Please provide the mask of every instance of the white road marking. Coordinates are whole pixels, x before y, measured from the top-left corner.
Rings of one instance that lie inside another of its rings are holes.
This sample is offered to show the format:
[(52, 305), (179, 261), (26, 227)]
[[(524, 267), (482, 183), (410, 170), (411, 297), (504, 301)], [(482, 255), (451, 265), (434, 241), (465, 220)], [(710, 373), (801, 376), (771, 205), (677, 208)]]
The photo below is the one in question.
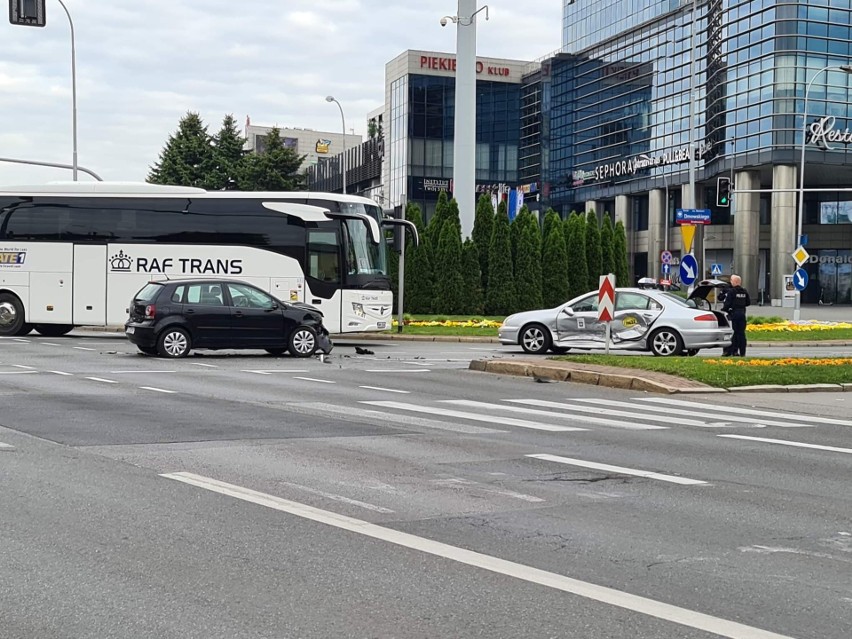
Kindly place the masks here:
[(64, 376), (73, 376), (73, 374), (71, 373), (60, 371), (47, 371), (49, 372), (57, 375)]
[(730, 639), (792, 639), (785, 636), (699, 612), (576, 579), (424, 538), (310, 506), (191, 473), (180, 472), (160, 475), (166, 478), (326, 525), (498, 574), (504, 575), (645, 615)]
[(16, 338), (12, 340), (18, 342), (23, 343), (30, 343), (30, 340), (24, 339)]
[[(668, 429), (668, 427), (634, 422), (630, 422), (594, 417), (589, 417), (585, 415), (576, 415), (523, 408), (516, 406), (510, 406), (465, 400), (450, 400), (446, 402), (473, 407), (491, 408), (522, 413), (539, 416), (544, 416), (562, 419), (581, 419), (586, 422), (626, 429), (639, 430), (657, 430)], [(509, 402), (535, 406), (575, 410), (579, 412), (588, 412), (596, 414), (604, 414), (621, 415), (636, 418), (635, 414), (605, 411), (585, 406), (577, 406), (555, 402), (549, 402), (541, 400), (522, 399), (518, 400), (504, 400)]]
[(390, 509), (347, 497), (323, 491), (294, 483), (286, 482), (281, 482), (282, 484), (335, 501), (344, 503), (366, 509), (367, 510), (384, 514), (392, 514), (396, 512)]
[(764, 438), (733, 435), (717, 435), (719, 437), (744, 440), (782, 445), (796, 447), (843, 453), (852, 454), (852, 449), (812, 444), (783, 440)]
[(392, 374), (401, 373), (421, 373), (432, 372), (428, 369), (371, 369), (364, 372), (373, 373), (388, 373)]
[(15, 375), (32, 374), (36, 374), (39, 372), (34, 370), (29, 370), (31, 371), (0, 371), (0, 374), (5, 375)]
[(314, 414), (348, 417), (363, 417), (372, 423), (376, 421), (388, 422), (397, 427), (416, 427), (468, 434), (492, 434), (505, 433), (506, 431), (463, 424), (458, 424), (404, 415), (392, 414), (374, 410), (361, 409), (356, 407), (330, 405), (325, 403), (297, 403), (288, 406), (303, 407)]
[(507, 425), (531, 429), (555, 432), (586, 431), (587, 429), (574, 427), (558, 426), (525, 420), (503, 417), (491, 416), (461, 411), (389, 401), (363, 401), (359, 403), (383, 407), (432, 414), (484, 422)]
[(84, 379), (86, 379), (99, 382), (111, 384), (116, 384), (119, 382), (112, 380), (95, 377), (87, 377)]
[[(407, 361), (403, 362), (406, 364), (421, 366), (430, 366), (431, 364), (427, 362)], [(433, 362), (436, 360), (432, 360)], [(440, 361), (444, 361), (446, 360), (442, 360)]]
[(200, 366), (201, 367), (214, 368), (218, 368), (217, 366), (210, 364), (193, 362), (192, 365)]
[(359, 386), (359, 388), (370, 390), (403, 394), (410, 394), (410, 391), (403, 390), (399, 389), (394, 389), (378, 387), (370, 386)]
[(144, 386), (139, 389), (168, 394), (175, 394), (178, 392), (177, 391), (162, 389), (154, 387), (153, 387)]
[(586, 468), (627, 475), (635, 476), (659, 480), (682, 485), (705, 485), (708, 483), (704, 481), (669, 475), (648, 471), (633, 469), (576, 459), (547, 454), (532, 454), (527, 457)]
[[(700, 403), (694, 403), (681, 400), (672, 400), (661, 398), (638, 398), (644, 402), (649, 402), (669, 404), (671, 405), (705, 409), (725, 413), (734, 413), (738, 415), (748, 415), (778, 417), (786, 417), (783, 413), (728, 406), (722, 406)], [(790, 418), (802, 422), (818, 424), (831, 424), (848, 426), (852, 426), (852, 421), (796, 414), (792, 414)], [(769, 423), (763, 420), (758, 420), (762, 423)], [(731, 419), (726, 414), (724, 419)]]
[(0, 450), (5, 449), (13, 449), (14, 447), (12, 445), (1, 442), (0, 443)]
[[(733, 426), (732, 422), (754, 425), (759, 427), (770, 426), (789, 428), (810, 428), (812, 425), (764, 419), (757, 419), (748, 416), (748, 411), (736, 409), (731, 409), (735, 414), (724, 413), (713, 415), (714, 411), (724, 411), (729, 409), (715, 407), (710, 405), (703, 405), (696, 404), (695, 406), (708, 412), (706, 421), (698, 423), (701, 427), (710, 428), (725, 428)], [(635, 413), (646, 416), (646, 411), (653, 411), (662, 412), (664, 417), (679, 415), (695, 417), (699, 414), (697, 410), (682, 410), (670, 407), (639, 405), (634, 403), (594, 398), (578, 398), (577, 401), (603, 406), (620, 406), (634, 409)], [(764, 413), (762, 414), (778, 417), (785, 417), (781, 413)], [(800, 419), (799, 415), (795, 415), (790, 418)]]
[(335, 384), (338, 382), (333, 381), (313, 378), (296, 376), (292, 379), (295, 379), (319, 383), (330, 384)]
[(279, 373), (285, 373), (289, 374), (296, 373), (306, 373), (309, 371), (305, 370), (291, 369), (289, 370), (275, 369), (273, 370), (243, 370), (240, 372), (249, 373), (264, 375), (269, 375)]
[(79, 346), (75, 347), (71, 347), (76, 350), (87, 351), (96, 351), (96, 349), (84, 347), (80, 347)]
[(28, 370), (35, 370), (35, 367), (30, 366), (26, 365), (12, 365), (13, 367)]
[(55, 346), (60, 346), (60, 344), (47, 342), (40, 341), (39, 343), (44, 345)]
[(148, 374), (171, 373), (175, 373), (178, 371), (172, 370), (120, 370), (116, 371), (109, 371), (110, 374)]
[(440, 485), (455, 485), (470, 486), (483, 492), (509, 497), (532, 503), (541, 503), (546, 500), (537, 497), (509, 490), (500, 489), (496, 489), (482, 483), (462, 478), (444, 478), (436, 480), (432, 480), (432, 483)]

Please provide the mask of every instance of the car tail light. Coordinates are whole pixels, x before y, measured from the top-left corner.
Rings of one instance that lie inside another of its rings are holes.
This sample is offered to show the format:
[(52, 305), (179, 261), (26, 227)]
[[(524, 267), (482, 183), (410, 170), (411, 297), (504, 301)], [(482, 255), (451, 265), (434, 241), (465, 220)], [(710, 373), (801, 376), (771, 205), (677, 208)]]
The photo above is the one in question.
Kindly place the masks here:
[(711, 321), (716, 322), (717, 318), (714, 314), (710, 313), (705, 313), (707, 314), (702, 314), (694, 317), (694, 321)]
[(156, 314), (156, 306), (152, 304), (153, 305), (147, 305), (145, 308), (145, 318), (148, 319), (154, 319)]

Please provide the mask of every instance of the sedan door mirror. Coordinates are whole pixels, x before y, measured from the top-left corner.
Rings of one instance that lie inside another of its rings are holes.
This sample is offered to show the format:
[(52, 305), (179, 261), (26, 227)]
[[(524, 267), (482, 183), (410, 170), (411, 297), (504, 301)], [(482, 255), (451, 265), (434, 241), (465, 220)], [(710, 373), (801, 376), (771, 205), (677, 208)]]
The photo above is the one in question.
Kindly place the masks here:
[(569, 317), (573, 317), (574, 315), (574, 311), (571, 307), (565, 306), (561, 311), (561, 313)]

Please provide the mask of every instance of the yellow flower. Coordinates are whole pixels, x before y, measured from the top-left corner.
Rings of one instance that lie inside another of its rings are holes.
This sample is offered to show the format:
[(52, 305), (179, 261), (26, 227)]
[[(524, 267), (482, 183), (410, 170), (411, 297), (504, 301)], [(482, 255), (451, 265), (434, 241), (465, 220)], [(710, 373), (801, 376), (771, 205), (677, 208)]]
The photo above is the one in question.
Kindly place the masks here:
[(744, 359), (707, 359), (705, 362), (712, 365), (735, 366), (760, 367), (778, 366), (782, 367), (789, 366), (852, 366), (852, 358), (784, 358), (762, 359), (758, 358)]

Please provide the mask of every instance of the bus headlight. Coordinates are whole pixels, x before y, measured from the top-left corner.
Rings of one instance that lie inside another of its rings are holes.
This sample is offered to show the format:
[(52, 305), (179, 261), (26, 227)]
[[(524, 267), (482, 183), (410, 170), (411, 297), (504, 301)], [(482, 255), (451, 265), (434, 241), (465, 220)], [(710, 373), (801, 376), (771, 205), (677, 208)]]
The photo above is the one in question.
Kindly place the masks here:
[(362, 318), (366, 318), (366, 314), (364, 310), (363, 304), (359, 303), (352, 303), (353, 311), (356, 316)]

